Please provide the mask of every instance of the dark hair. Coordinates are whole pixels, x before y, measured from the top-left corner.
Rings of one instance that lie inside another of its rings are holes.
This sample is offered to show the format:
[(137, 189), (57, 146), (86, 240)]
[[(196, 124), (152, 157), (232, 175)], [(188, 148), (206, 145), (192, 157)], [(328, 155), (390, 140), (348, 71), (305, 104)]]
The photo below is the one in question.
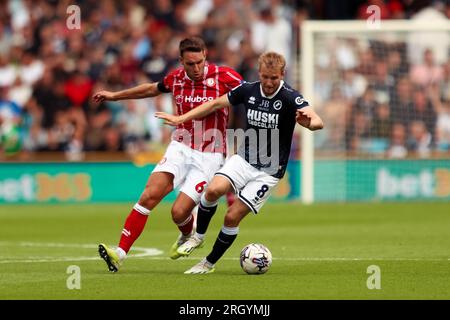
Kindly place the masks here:
[(190, 52), (201, 52), (205, 50), (206, 48), (205, 42), (199, 37), (189, 37), (191, 38), (186, 38), (181, 41), (179, 46), (180, 56), (183, 56), (183, 53), (187, 51)]

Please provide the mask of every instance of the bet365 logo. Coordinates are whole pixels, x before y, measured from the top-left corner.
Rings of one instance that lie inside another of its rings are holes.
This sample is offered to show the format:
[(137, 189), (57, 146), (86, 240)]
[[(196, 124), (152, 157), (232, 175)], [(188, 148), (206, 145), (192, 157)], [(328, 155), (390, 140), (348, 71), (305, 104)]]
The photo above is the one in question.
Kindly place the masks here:
[(431, 198), (436, 197), (443, 198), (450, 197), (450, 170), (446, 168), (438, 168), (432, 169), (427, 168), (415, 173), (405, 173), (398, 171), (394, 172), (384, 167), (378, 170), (376, 177), (376, 183), (377, 195), (382, 198), (394, 198), (398, 197), (405, 198)]
[(80, 173), (76, 174), (71, 174), (63, 173), (52, 176), (42, 173), (40, 173), (35, 175), (37, 188), (36, 193), (36, 201), (47, 201), (53, 199), (61, 201), (68, 201), (72, 200), (77, 201), (85, 201), (90, 199), (92, 192), (90, 184), (90, 175)]
[(62, 173), (54, 175), (50, 175), (46, 173), (37, 173), (35, 174), (24, 174), (16, 178), (7, 178), (0, 181), (0, 202), (30, 202), (34, 201), (45, 202), (54, 200), (59, 201), (76, 201), (78, 202), (90, 200), (92, 195), (91, 178), (87, 173)]

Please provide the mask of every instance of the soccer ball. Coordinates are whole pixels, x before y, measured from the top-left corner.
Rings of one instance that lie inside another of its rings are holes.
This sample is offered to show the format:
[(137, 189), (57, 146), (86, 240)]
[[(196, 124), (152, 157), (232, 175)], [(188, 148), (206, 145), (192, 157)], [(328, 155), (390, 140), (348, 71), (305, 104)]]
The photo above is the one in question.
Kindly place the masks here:
[(253, 244), (249, 244), (243, 248), (240, 254), (240, 264), (242, 269), (248, 274), (263, 274), (267, 272), (271, 265), (272, 261), (272, 255), (268, 248), (261, 244), (251, 243)]

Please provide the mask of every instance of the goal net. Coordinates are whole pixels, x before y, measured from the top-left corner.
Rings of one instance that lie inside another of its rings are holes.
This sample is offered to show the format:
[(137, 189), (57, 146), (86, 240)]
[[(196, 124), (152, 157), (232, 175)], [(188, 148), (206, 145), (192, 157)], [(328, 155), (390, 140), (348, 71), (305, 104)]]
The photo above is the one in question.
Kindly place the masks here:
[(325, 129), (313, 133), (302, 130), (302, 145), (301, 194), (304, 202), (323, 201), (422, 200), (450, 200), (450, 194), (450, 36), (450, 22), (382, 21), (379, 29), (371, 28), (363, 21), (324, 22), (307, 21), (302, 26), (302, 55), (301, 68), (303, 93), (324, 121)]

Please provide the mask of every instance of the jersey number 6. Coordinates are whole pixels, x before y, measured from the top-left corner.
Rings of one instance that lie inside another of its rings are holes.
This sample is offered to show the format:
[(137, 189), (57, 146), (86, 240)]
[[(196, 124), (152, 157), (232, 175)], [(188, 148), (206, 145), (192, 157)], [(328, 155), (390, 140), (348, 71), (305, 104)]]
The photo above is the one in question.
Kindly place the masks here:
[(208, 183), (205, 181), (203, 181), (199, 183), (195, 186), (195, 189), (198, 193), (202, 193), (204, 191), (205, 185)]

